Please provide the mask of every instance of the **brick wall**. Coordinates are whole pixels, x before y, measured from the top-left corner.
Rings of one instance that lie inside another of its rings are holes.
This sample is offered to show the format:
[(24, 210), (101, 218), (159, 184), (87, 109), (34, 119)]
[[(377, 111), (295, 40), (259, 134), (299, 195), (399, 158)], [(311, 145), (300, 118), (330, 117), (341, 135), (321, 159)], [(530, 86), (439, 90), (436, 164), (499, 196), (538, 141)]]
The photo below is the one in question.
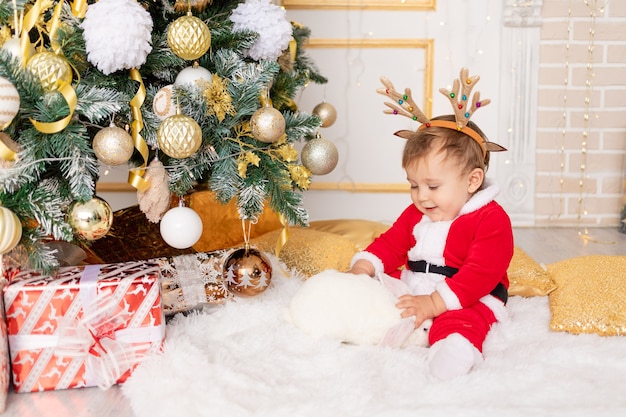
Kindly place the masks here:
[[(619, 223), (624, 202), (626, 171), (626, 29), (626, 0), (543, 0), (539, 74), (539, 87), (537, 120), (536, 187), (535, 212), (537, 225), (613, 226)], [(591, 15), (593, 5), (597, 5), (595, 20)]]

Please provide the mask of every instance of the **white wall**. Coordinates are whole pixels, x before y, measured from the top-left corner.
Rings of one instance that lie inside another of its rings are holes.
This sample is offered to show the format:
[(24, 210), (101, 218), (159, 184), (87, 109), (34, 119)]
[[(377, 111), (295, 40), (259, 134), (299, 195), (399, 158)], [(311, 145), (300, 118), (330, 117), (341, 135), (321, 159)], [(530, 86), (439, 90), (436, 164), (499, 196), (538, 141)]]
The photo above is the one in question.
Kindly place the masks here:
[[(450, 88), (461, 67), (469, 67), (470, 73), (482, 76), (477, 88), (483, 98), (491, 98), (495, 103), (476, 113), (473, 118), (493, 141), (498, 141), (499, 123), (498, 106), (500, 63), (500, 35), (502, 16), (502, 2), (494, 0), (449, 0), (438, 2), (436, 11), (398, 10), (287, 10), (288, 18), (311, 28), (311, 40), (323, 39), (342, 39), (353, 43), (363, 39), (370, 41), (396, 39), (434, 39), (433, 68), (426, 63), (420, 50), (393, 47), (376, 49), (354, 46), (342, 49), (312, 48), (308, 52), (329, 81), (325, 86), (311, 85), (302, 92), (297, 102), (302, 111), (311, 111), (319, 102), (326, 101), (336, 107), (339, 116), (334, 125), (320, 130), (323, 137), (334, 142), (339, 149), (340, 159), (337, 168), (328, 175), (313, 178), (314, 183), (340, 183), (343, 188), (350, 185), (406, 184), (405, 174), (399, 165), (403, 140), (392, 135), (398, 129), (416, 129), (419, 124), (406, 118), (383, 114), (385, 97), (376, 93), (376, 89), (381, 87), (379, 76), (384, 75), (391, 79), (398, 91), (410, 86), (413, 91), (415, 101), (420, 105), (423, 94), (422, 81), (426, 71), (432, 71), (433, 115), (451, 113), (449, 101), (437, 90), (442, 87)], [(407, 192), (399, 193), (378, 192), (320, 191), (310, 190), (305, 193), (305, 204), (312, 220), (347, 218), (358, 218), (390, 222), (411, 202)], [(497, 165), (493, 164), (488, 175), (497, 176)], [(507, 157), (494, 154), (493, 159)]]

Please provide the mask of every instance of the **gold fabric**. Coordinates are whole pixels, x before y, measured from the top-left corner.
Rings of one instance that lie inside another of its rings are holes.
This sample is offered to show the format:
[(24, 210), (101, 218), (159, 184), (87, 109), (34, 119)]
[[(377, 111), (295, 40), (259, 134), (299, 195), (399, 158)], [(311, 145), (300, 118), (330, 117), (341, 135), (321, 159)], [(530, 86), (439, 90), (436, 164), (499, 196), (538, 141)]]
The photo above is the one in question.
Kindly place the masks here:
[(316, 221), (310, 222), (310, 229), (339, 235), (353, 242), (358, 250), (364, 250), (374, 239), (387, 230), (391, 226), (378, 222), (365, 220), (351, 219), (342, 219), (340, 220), (332, 220)]
[[(349, 268), (352, 256), (358, 251), (353, 242), (339, 235), (306, 228), (291, 227), (289, 239), (279, 254), (280, 260), (284, 262), (288, 268), (294, 269), (308, 277), (327, 269), (335, 269), (343, 272)], [(255, 247), (261, 251), (272, 253), (281, 231), (276, 229), (257, 238), (251, 239), (251, 246)]]
[[(203, 226), (203, 234), (197, 243), (193, 245), (193, 249), (198, 252), (209, 252), (244, 244), (242, 224), (235, 201), (224, 205), (215, 199), (215, 193), (211, 191), (198, 191), (188, 196), (190, 206), (201, 218)], [(250, 237), (253, 238), (282, 227), (279, 216), (266, 205), (256, 224), (252, 224)], [(273, 253), (273, 248), (267, 251)]]
[(591, 255), (569, 259), (549, 265), (548, 270), (558, 287), (549, 296), (551, 315), (550, 328), (555, 331), (562, 331), (576, 334), (585, 333), (596, 333), (603, 336), (626, 335), (626, 256)]
[(556, 285), (546, 270), (538, 263), (519, 247), (514, 247), (514, 254), (508, 269), (508, 275), (510, 283), (509, 291), (509, 295), (517, 295), (526, 297), (539, 296), (545, 296), (552, 292), (556, 287)]

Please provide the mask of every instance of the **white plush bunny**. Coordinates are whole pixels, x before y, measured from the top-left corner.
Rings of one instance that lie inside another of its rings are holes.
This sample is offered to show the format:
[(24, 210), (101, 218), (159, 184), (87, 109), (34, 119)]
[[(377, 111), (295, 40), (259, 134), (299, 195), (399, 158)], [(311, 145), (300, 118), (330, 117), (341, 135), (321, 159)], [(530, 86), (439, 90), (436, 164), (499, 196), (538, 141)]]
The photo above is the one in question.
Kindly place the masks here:
[(428, 346), (428, 333), (432, 320), (427, 320), (418, 329), (414, 327), (415, 317), (401, 318), (401, 310), (394, 306), (399, 296), (410, 293), (408, 287), (401, 281), (384, 274), (375, 279), (363, 274), (342, 273), (335, 270), (326, 270), (306, 280), (290, 302), (288, 309), (288, 319), (295, 325), (314, 337), (328, 337), (355, 344), (378, 344), (391, 347), (420, 346)]

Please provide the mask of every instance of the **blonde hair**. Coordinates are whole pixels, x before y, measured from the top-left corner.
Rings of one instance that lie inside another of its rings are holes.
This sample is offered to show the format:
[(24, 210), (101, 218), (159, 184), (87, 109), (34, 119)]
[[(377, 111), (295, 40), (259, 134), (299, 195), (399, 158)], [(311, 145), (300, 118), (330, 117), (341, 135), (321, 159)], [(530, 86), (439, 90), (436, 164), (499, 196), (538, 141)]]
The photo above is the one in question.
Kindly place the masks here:
[[(430, 152), (437, 149), (441, 152), (445, 152), (445, 159), (452, 158), (462, 167), (462, 173), (465, 174), (476, 168), (479, 168), (486, 172), (488, 168), (489, 160), (489, 151), (484, 158), (480, 145), (473, 139), (462, 132), (443, 127), (432, 126), (422, 129), (420, 129), (408, 139), (404, 147), (402, 159), (402, 167), (405, 169), (424, 157)], [(485, 135), (474, 122), (469, 121), (467, 126), (478, 133), (486, 142), (488, 140)], [(445, 115), (433, 118), (432, 120), (442, 120), (455, 121), (454, 115)]]

